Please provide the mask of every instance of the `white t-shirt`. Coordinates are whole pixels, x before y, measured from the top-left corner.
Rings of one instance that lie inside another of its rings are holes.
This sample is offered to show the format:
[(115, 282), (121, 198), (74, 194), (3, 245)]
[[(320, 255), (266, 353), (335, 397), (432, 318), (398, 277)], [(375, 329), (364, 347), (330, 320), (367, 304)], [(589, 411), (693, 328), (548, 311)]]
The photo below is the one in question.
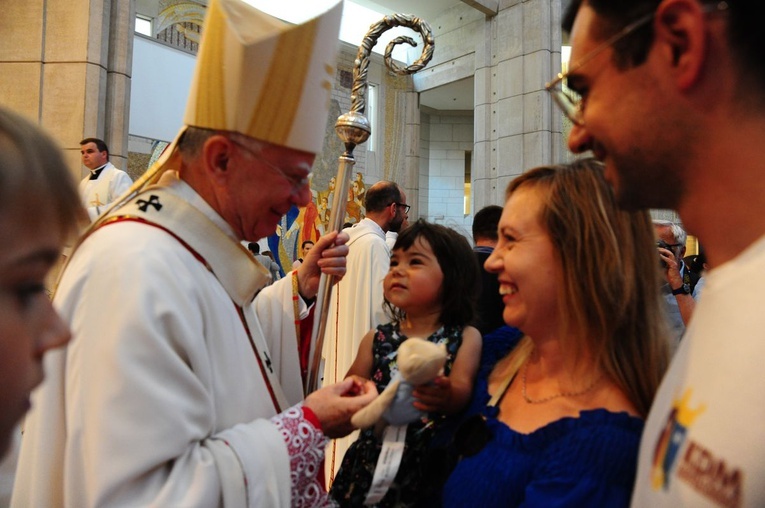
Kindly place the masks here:
[(638, 470), (632, 505), (638, 507), (702, 507), (706, 506), (765, 507), (765, 433), (761, 430), (765, 420), (765, 307), (762, 302), (762, 289), (765, 282), (765, 236), (734, 259), (709, 272), (691, 322), (658, 392), (647, 421), (641, 444)]

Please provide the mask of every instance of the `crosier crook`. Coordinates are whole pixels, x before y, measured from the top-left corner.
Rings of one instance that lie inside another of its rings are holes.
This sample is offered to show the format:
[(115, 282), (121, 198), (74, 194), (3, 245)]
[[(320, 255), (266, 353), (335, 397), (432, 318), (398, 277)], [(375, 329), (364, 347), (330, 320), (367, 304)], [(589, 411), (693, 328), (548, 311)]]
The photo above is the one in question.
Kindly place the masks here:
[[(345, 145), (345, 152), (340, 156), (335, 189), (329, 222), (330, 231), (340, 231), (342, 227), (348, 188), (348, 175), (355, 164), (353, 153), (356, 146), (366, 141), (371, 133), (369, 122), (364, 113), (366, 105), (367, 77), (370, 53), (382, 33), (396, 26), (409, 27), (421, 35), (424, 45), (420, 58), (410, 65), (402, 68), (394, 62), (391, 55), (395, 45), (405, 42), (414, 47), (416, 44), (412, 38), (404, 36), (397, 37), (389, 42), (384, 53), (385, 66), (392, 72), (398, 75), (411, 75), (424, 68), (431, 59), (434, 51), (434, 40), (431, 27), (426, 21), (412, 15), (395, 14), (385, 16), (382, 20), (372, 25), (360, 45), (354, 65), (350, 112), (340, 116), (335, 125), (336, 132)], [(305, 379), (304, 394), (308, 394), (318, 389), (318, 376), (327, 322), (331, 290), (333, 283), (332, 276), (321, 273), (316, 303), (317, 309), (310, 343), (308, 373)]]

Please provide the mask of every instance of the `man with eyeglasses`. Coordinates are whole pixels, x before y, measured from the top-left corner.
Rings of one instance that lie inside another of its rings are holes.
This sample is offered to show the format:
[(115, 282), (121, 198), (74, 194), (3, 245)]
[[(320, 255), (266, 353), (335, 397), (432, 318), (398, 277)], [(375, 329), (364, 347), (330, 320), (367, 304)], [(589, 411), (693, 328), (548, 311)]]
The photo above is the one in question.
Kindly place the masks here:
[(589, 150), (606, 164), (606, 174), (622, 206), (629, 208), (661, 208), (677, 210), (685, 226), (701, 239), (712, 267), (695, 313), (652, 406), (642, 439), (633, 506), (765, 506), (765, 439), (758, 425), (765, 420), (765, 369), (765, 312), (760, 300), (765, 282), (765, 179), (762, 171), (765, 154), (765, 33), (761, 28), (760, 1), (649, 0), (573, 0), (564, 19), (564, 29), (570, 32), (571, 56), (568, 72), (548, 84), (548, 90), (574, 124), (567, 142), (576, 154)]
[(303, 396), (298, 350), (301, 320), (308, 314), (307, 304), (317, 293), (320, 274), (344, 275), (347, 234), (330, 233), (319, 239), (300, 268), (265, 288), (269, 272), (240, 244), (272, 234), (281, 216), (293, 206), (304, 206), (311, 198), (308, 178), (313, 162), (323, 145), (342, 5), (338, 4), (303, 24), (284, 23), (239, 0), (210, 0), (183, 127), (166, 152), (132, 188), (134, 192), (90, 227), (65, 269), (54, 303), (71, 326), (74, 341), (44, 358), (48, 377), (34, 397), (34, 408), (27, 419), (12, 502), (13, 506), (83, 507), (87, 506), (232, 507), (323, 506), (328, 501), (318, 478), (327, 439), (351, 432), (350, 416), (376, 396), (373, 383), (342, 383)]
[[(358, 224), (344, 230), (350, 235), (346, 275), (333, 289), (328, 314), (324, 348), (324, 385), (342, 381), (356, 356), (361, 339), (369, 330), (386, 321), (383, 306), (383, 295), (382, 282), (389, 269), (390, 249), (386, 244), (386, 231), (398, 232), (408, 215), (410, 207), (406, 202), (406, 193), (393, 181), (379, 181), (367, 189), (364, 204), (367, 215)], [(326, 478), (331, 482), (343, 458), (345, 451), (355, 439), (351, 437), (333, 440), (327, 452)]]
[(685, 264), (683, 260), (686, 250), (686, 244), (687, 234), (681, 225), (670, 221), (662, 220), (654, 220), (653, 224), (657, 241), (657, 249), (665, 282), (662, 288), (662, 295), (665, 302), (665, 308), (672, 338), (672, 351), (676, 350), (693, 313), (698, 295), (696, 284), (700, 276), (691, 272)]

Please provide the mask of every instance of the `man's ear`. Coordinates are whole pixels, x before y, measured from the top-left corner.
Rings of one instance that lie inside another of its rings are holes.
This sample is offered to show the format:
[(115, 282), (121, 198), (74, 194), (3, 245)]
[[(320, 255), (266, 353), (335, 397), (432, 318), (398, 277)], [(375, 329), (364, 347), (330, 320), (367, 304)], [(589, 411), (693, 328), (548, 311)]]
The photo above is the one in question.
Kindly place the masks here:
[(666, 0), (660, 4), (656, 12), (654, 23), (655, 35), (654, 43), (658, 45), (663, 56), (671, 69), (674, 80), (679, 89), (685, 90), (693, 86), (699, 79), (705, 62), (707, 41), (707, 23), (704, 10), (696, 0)]
[(233, 143), (223, 135), (213, 135), (206, 140), (202, 148), (202, 156), (206, 172), (211, 176), (214, 182), (218, 184), (225, 184), (230, 176), (228, 164), (233, 152)]
[(398, 209), (398, 205), (394, 204), (392, 204), (388, 206), (389, 223), (393, 221), (396, 217)]

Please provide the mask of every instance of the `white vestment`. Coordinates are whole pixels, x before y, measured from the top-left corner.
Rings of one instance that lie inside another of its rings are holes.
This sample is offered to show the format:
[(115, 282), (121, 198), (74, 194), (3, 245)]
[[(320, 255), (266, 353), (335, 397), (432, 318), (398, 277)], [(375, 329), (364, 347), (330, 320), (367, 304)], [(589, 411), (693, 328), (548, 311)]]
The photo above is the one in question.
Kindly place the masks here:
[(129, 175), (125, 172), (116, 168), (111, 162), (107, 162), (96, 179), (91, 181), (89, 174), (80, 183), (79, 190), (83, 203), (87, 210), (91, 221), (94, 221), (104, 210), (104, 208), (115, 200), (126, 191), (132, 185), (132, 181)]
[[(46, 380), (33, 395), (33, 409), (27, 417), (13, 499), (15, 507), (175, 506), (198, 507), (253, 507), (290, 506), (290, 459), (284, 437), (269, 418), (302, 399), (302, 395), (290, 276), (262, 290), (253, 303), (251, 298), (266, 280), (266, 272), (238, 242), (228, 225), (186, 184), (169, 171), (163, 178), (161, 187), (150, 188), (113, 213), (124, 219), (103, 225), (83, 241), (66, 270), (53, 303), (71, 325), (73, 339), (67, 347), (50, 352), (45, 357)], [(278, 410), (266, 382), (268, 365), (272, 365), (275, 398), (283, 399)], [(155, 217), (168, 215), (181, 225), (169, 227)], [(198, 231), (183, 223), (202, 223)], [(252, 334), (249, 340), (240, 312)], [(301, 318), (308, 314), (301, 300)], [(265, 364), (259, 367), (255, 349)], [(165, 227), (142, 223), (142, 218)]]
[[(389, 321), (384, 312), (383, 305), (383, 280), (389, 269), (390, 261), (390, 250), (386, 244), (385, 234), (380, 226), (368, 217), (354, 226), (343, 230), (350, 235), (346, 275), (333, 289), (330, 301), (323, 351), (324, 363), (324, 372), (323, 383), (326, 386), (343, 380), (355, 358), (362, 338), (369, 331), (379, 324)], [(356, 432), (348, 437), (331, 441), (326, 456), (326, 478), (331, 481), (340, 465), (345, 451), (356, 438)]]
[(395, 244), (397, 240), (398, 234), (398, 232), (391, 231), (387, 231), (389, 232), (386, 232), (386, 244), (391, 251), (392, 251)]

